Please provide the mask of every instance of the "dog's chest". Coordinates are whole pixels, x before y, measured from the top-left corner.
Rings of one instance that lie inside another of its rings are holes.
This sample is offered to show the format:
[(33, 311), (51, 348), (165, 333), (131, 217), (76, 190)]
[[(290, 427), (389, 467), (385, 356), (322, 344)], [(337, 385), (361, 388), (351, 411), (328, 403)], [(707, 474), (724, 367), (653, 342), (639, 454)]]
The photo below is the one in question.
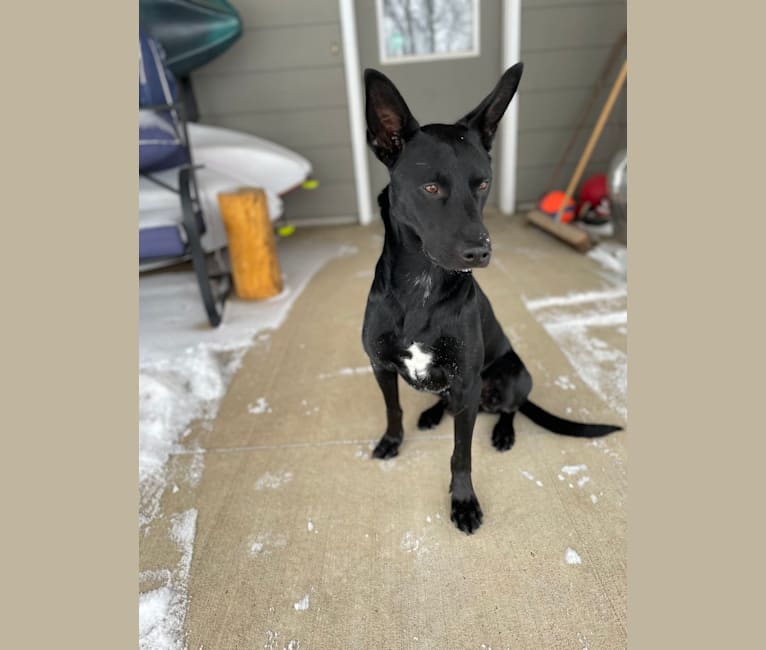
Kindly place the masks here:
[(395, 333), (391, 332), (380, 337), (375, 348), (375, 361), (380, 365), (397, 371), (405, 381), (418, 390), (436, 393), (441, 393), (449, 389), (451, 383), (457, 372), (457, 341), (446, 337), (442, 337), (431, 343), (397, 337)]

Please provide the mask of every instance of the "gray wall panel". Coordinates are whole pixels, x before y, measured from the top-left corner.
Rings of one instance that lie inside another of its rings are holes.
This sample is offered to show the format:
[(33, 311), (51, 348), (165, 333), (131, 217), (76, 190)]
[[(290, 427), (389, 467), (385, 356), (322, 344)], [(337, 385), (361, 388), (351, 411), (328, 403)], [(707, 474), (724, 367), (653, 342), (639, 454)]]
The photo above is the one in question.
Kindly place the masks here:
[(312, 162), (314, 177), (325, 183), (346, 182), (354, 183), (352, 151), (349, 145), (336, 146), (302, 147), (302, 154)]
[(339, 23), (338, 0), (233, 0), (233, 4), (241, 15), (245, 29), (254, 28), (263, 28), (276, 26), (297, 25), (316, 23)]
[(333, 43), (339, 47), (341, 39), (339, 24), (324, 24), (322, 25), (288, 26), (245, 31), (235, 47), (197, 72), (197, 77), (253, 71), (269, 71), (342, 65), (342, 58), (339, 52), (333, 53), (330, 48)]
[[(525, 94), (519, 106), (519, 115), (520, 131), (525, 131), (545, 129), (573, 128), (579, 124), (582, 114), (589, 102), (591, 94), (591, 88), (580, 89), (554, 89), (545, 92)], [(613, 124), (624, 123), (626, 112), (626, 95), (623, 91), (618, 98), (609, 119), (609, 123)], [(595, 123), (608, 93), (608, 88), (603, 89), (589, 113), (585, 128), (591, 128)]]
[[(306, 69), (283, 71), (252, 72), (235, 75), (203, 76), (195, 79), (195, 88), (198, 92), (198, 100), (200, 111), (203, 117), (208, 114), (224, 115), (232, 113), (284, 110), (289, 111), (302, 108), (338, 107), (346, 104), (344, 73), (341, 67)], [(290, 119), (286, 112), (285, 119)]]
[(526, 1), (522, 6), (522, 53), (534, 50), (561, 49), (589, 47), (600, 45), (610, 46), (614, 41), (614, 37), (626, 28), (626, 4), (578, 4), (570, 6), (540, 7)]
[[(567, 129), (554, 129), (519, 133), (518, 150), (518, 159), (520, 166), (533, 166), (546, 165), (553, 169), (561, 156), (563, 150), (562, 141), (565, 146), (572, 132)], [(623, 146), (624, 128), (614, 125), (607, 125), (602, 132), (593, 152), (593, 157), (610, 156), (612, 151), (618, 149)], [(577, 161), (584, 148), (590, 132), (582, 132), (576, 141), (569, 159)]]
[(523, 52), (521, 57), (524, 62), (523, 92), (527, 94), (537, 92), (547, 92), (553, 89), (570, 89), (581, 88), (592, 89), (599, 78), (612, 46), (605, 47), (592, 47), (573, 49), (560, 49), (544, 51)]
[(356, 194), (355, 187), (353, 182), (327, 183), (321, 183), (317, 189), (309, 191), (305, 190), (298, 190), (287, 195), (284, 200), (286, 217), (304, 219), (356, 215)]

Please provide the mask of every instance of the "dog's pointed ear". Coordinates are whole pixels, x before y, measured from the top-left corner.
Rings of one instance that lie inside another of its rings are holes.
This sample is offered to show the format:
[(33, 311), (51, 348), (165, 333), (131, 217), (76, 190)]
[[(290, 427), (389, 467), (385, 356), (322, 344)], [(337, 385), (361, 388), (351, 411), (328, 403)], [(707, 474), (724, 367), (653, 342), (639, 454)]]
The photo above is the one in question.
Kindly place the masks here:
[(392, 82), (384, 75), (376, 70), (366, 69), (364, 74), (366, 97), (367, 140), (378, 159), (390, 167), (397, 159), (407, 140), (413, 136), (419, 128), (419, 124), (412, 115), (403, 98)]
[(488, 152), (491, 148), (498, 125), (517, 89), (523, 72), (523, 63), (519, 62), (505, 72), (491, 93), (473, 110), (457, 122), (479, 132), (483, 145)]

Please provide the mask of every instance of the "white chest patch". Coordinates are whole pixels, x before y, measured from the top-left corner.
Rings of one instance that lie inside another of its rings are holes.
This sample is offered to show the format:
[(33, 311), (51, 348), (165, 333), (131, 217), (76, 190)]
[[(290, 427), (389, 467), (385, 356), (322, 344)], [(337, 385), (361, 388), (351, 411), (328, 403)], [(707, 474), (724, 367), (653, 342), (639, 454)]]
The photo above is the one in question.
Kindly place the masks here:
[(410, 358), (404, 358), (403, 362), (407, 368), (410, 377), (414, 380), (424, 380), (428, 375), (428, 370), (432, 361), (432, 353), (424, 352), (419, 343), (415, 342), (406, 350), (411, 354)]

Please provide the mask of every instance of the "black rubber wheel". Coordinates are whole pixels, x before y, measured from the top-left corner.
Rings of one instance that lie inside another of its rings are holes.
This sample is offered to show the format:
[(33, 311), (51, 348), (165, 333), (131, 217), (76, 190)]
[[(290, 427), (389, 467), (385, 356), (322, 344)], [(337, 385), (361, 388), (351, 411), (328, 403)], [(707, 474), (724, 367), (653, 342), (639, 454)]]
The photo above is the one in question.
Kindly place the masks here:
[[(221, 323), (225, 302), (232, 289), (232, 278), (228, 269), (221, 269), (218, 273), (210, 274), (207, 257), (202, 247), (201, 238), (200, 220), (191, 195), (191, 175), (194, 171), (189, 168), (182, 168), (179, 172), (179, 188), (181, 199), (183, 219), (183, 226), (187, 236), (187, 242), (203, 303), (211, 326), (216, 327)], [(216, 292), (213, 282), (220, 282), (221, 285)]]

